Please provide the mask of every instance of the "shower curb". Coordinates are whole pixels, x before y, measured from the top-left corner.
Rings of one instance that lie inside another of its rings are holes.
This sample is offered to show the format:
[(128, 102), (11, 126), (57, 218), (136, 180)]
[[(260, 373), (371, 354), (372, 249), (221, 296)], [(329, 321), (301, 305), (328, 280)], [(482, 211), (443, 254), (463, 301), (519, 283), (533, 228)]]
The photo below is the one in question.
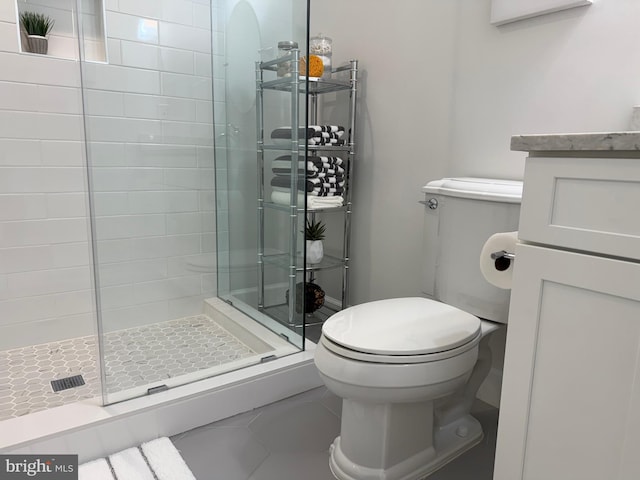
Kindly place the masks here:
[[(149, 396), (143, 397), (104, 407), (90, 401), (71, 404), (0, 422), (1, 431), (19, 433), (24, 438), (0, 438), (0, 450), (4, 453), (29, 454), (41, 454), (54, 452), (58, 454), (78, 454), (80, 463), (102, 457), (162, 436), (171, 436), (278, 401), (323, 385), (313, 361), (313, 347), (305, 351), (238, 371), (175, 388)], [(43, 425), (54, 431), (42, 432)]]

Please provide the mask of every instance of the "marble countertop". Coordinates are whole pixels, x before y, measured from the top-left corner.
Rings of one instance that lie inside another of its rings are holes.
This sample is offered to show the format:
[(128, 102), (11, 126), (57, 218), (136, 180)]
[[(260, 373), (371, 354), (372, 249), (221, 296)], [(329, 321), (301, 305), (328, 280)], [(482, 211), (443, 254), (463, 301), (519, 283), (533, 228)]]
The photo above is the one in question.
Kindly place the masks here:
[(629, 151), (640, 152), (640, 131), (625, 131), (621, 132), (584, 133), (564, 134), (544, 134), (511, 136), (511, 150), (515, 151), (536, 152), (550, 152), (573, 151), (577, 152), (596, 151)]

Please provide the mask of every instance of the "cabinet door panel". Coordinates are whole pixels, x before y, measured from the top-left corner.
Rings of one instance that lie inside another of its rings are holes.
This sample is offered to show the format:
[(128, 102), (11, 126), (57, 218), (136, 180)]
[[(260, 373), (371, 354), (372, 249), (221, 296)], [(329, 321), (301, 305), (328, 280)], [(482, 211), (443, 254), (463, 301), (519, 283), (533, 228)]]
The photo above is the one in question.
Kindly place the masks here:
[(520, 224), (519, 238), (525, 241), (635, 259), (640, 259), (640, 215), (636, 212), (640, 201), (640, 160), (635, 158), (563, 158), (529, 157), (526, 164), (521, 218), (527, 219)]
[(640, 264), (601, 258), (519, 244), (516, 250), (516, 265), (508, 329), (495, 476), (495, 480), (566, 480), (628, 480), (640, 478), (640, 427), (639, 423), (640, 401)]

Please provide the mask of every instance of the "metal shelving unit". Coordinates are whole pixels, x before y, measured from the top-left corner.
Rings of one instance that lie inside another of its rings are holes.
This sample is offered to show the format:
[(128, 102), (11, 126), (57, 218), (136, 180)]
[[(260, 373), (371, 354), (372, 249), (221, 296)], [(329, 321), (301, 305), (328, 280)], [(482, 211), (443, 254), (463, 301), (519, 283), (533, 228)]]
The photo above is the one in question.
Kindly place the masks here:
[[(305, 282), (314, 280), (316, 272), (342, 268), (342, 283), (340, 308), (347, 308), (349, 296), (349, 270), (351, 195), (351, 183), (356, 155), (355, 141), (358, 61), (353, 59), (346, 65), (333, 70), (331, 74), (347, 76), (347, 80), (336, 79), (308, 78), (299, 74), (300, 50), (292, 50), (290, 54), (271, 61), (256, 63), (257, 164), (258, 170), (258, 309), (291, 328), (301, 329), (304, 335), (304, 326), (321, 323), (335, 311), (328, 305), (309, 315), (305, 315), (303, 325), (296, 321), (296, 305), (297, 285), (301, 275)], [(311, 154), (322, 154), (341, 157), (345, 162), (345, 184), (343, 193), (344, 205), (336, 208), (307, 209), (306, 201), (301, 201), (297, 187), (298, 178), (306, 178), (306, 169), (298, 169), (298, 162)], [(345, 146), (333, 146), (307, 145), (306, 138), (299, 138), (298, 126), (319, 124), (318, 114), (319, 98), (322, 94), (348, 91), (348, 122), (345, 130)], [(304, 258), (305, 252), (299, 252), (297, 246), (305, 218), (312, 220), (320, 213), (327, 214), (339, 214), (343, 216), (343, 249), (341, 257), (326, 255), (320, 263), (315, 265), (305, 264)], [(278, 151), (291, 155), (291, 192), (288, 206), (265, 200), (265, 152)], [(265, 140), (265, 118), (264, 97), (266, 91), (279, 92), (272, 94), (288, 95), (290, 106), (291, 140), (285, 144), (271, 144)], [(288, 250), (277, 254), (265, 254), (265, 209), (289, 215)], [(289, 294), (289, 303), (267, 305), (265, 301), (265, 265), (272, 265), (288, 272)], [(291, 62), (291, 76), (265, 80), (265, 72), (277, 72), (278, 66), (285, 62)], [(307, 105), (307, 118), (300, 118), (301, 96)]]

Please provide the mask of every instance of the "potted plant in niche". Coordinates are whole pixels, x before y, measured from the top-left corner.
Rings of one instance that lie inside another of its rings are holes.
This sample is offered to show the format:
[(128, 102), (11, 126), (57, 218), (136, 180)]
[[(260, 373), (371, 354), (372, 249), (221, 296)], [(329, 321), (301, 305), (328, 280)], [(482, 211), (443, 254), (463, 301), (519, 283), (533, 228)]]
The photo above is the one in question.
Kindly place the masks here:
[(323, 259), (323, 245), (322, 240), (324, 239), (326, 227), (324, 223), (320, 220), (316, 221), (315, 220), (309, 221), (307, 218), (304, 234), (305, 232), (306, 248), (306, 262), (309, 264), (317, 264)]
[(52, 29), (55, 22), (51, 17), (43, 14), (29, 11), (20, 12), (20, 22), (25, 32), (27, 39), (27, 50), (32, 53), (46, 54), (48, 50), (48, 41), (47, 37)]

